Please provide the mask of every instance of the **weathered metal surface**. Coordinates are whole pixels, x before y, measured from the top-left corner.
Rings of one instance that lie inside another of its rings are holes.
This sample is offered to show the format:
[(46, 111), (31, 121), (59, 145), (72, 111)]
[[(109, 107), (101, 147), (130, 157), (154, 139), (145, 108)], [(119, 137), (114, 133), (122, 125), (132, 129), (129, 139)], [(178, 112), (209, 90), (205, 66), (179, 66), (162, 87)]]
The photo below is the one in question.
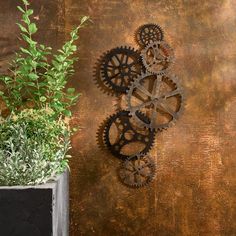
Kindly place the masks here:
[[(78, 113), (81, 129), (73, 139), (74, 157), (71, 163), (72, 174), (71, 183), (71, 236), (82, 235), (139, 235), (143, 236), (200, 235), (207, 236), (236, 235), (236, 227), (235, 220), (236, 214), (235, 206), (236, 164), (235, 158), (236, 146), (235, 142), (236, 126), (236, 68), (235, 39), (236, 15), (235, 17), (236, 2), (232, 0), (212, 1), (203, 1), (165, 0), (161, 1), (149, 0), (98, 0), (66, 0), (66, 32), (79, 23), (79, 15), (90, 15), (94, 23), (81, 32), (80, 47), (80, 60), (77, 67), (77, 74), (72, 82), (83, 95), (75, 109)], [(114, 104), (116, 99), (103, 94), (94, 84), (92, 80), (92, 69), (97, 57), (108, 49), (118, 46), (125, 45), (136, 46), (133, 38), (133, 34), (137, 27), (148, 22), (161, 24), (165, 32), (165, 38), (175, 50), (176, 62), (173, 71), (178, 75), (187, 95), (187, 102), (185, 112), (175, 126), (157, 135), (156, 146), (152, 152), (156, 159), (158, 167), (156, 181), (148, 188), (140, 190), (129, 189), (120, 184), (117, 177), (116, 169), (119, 162), (109, 154), (99, 150), (95, 140), (95, 133), (99, 125), (106, 117), (114, 112)]]
[[(65, 16), (65, 32), (68, 33), (79, 21), (80, 15), (90, 15), (94, 23), (81, 31), (80, 42), (80, 59), (76, 67), (77, 72), (71, 83), (83, 94), (74, 110), (78, 116), (81, 129), (73, 138), (73, 145), (71, 165), (71, 236), (86, 235), (112, 235), (169, 236), (173, 235), (228, 236), (236, 235), (236, 198), (235, 194), (236, 182), (235, 138), (236, 134), (236, 53), (236, 32), (236, 2), (232, 0), (215, 1), (193, 0), (98, 0), (68, 0), (58, 1), (34, 1), (38, 8), (43, 3), (46, 14), (42, 14), (41, 38), (51, 44), (55, 45), (56, 34), (63, 31), (63, 20)], [(176, 61), (173, 71), (178, 75), (187, 95), (187, 102), (185, 112), (175, 126), (157, 135), (155, 148), (150, 152), (157, 160), (157, 178), (149, 188), (137, 190), (130, 189), (120, 184), (117, 175), (118, 162), (111, 154), (103, 152), (98, 148), (96, 141), (96, 132), (100, 123), (108, 116), (115, 112), (116, 98), (105, 95), (94, 85), (92, 78), (94, 64), (99, 56), (108, 49), (123, 45), (136, 46), (132, 35), (137, 27), (148, 22), (157, 23), (164, 28), (166, 41), (175, 49)], [(1, 3), (1, 15), (2, 35), (8, 38), (8, 44), (14, 35), (14, 19), (7, 17), (6, 9), (13, 14), (17, 0)], [(60, 19), (60, 28), (56, 19)], [(7, 37), (6, 33), (13, 36)]]

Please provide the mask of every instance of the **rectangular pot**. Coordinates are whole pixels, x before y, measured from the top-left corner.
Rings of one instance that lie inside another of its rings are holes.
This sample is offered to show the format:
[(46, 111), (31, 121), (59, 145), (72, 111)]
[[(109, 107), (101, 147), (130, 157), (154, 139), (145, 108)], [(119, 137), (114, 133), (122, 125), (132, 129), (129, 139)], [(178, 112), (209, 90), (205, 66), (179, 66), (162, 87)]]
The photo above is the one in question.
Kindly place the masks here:
[(42, 185), (32, 186), (26, 186), (0, 187), (0, 235), (5, 236), (69, 236), (69, 176), (68, 171), (63, 172), (56, 180)]

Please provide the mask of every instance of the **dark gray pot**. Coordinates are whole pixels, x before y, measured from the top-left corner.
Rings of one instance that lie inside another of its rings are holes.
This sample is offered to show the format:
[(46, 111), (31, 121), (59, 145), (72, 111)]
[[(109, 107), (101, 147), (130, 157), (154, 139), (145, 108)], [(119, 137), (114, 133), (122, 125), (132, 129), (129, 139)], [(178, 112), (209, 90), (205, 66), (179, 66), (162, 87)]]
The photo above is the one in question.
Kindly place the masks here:
[(35, 186), (28, 186), (0, 187), (0, 235), (4, 236), (69, 236), (69, 182), (68, 184), (69, 177), (68, 171), (66, 171), (55, 180), (46, 184)]

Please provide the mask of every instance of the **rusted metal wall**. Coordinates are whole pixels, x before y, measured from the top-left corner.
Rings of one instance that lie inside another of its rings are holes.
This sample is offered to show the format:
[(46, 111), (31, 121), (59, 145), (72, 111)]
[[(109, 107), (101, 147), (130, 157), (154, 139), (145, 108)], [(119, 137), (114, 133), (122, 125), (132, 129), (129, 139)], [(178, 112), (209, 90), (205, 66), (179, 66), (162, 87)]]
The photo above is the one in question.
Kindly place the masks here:
[[(74, 110), (82, 129), (73, 138), (73, 145), (71, 165), (71, 236), (96, 235), (100, 236), (121, 235), (160, 236), (184, 235), (195, 236), (236, 236), (236, 197), (236, 163), (235, 159), (236, 147), (235, 141), (236, 133), (236, 52), (236, 32), (236, 2), (232, 0), (197, 0), (93, 0), (51, 0), (32, 1), (39, 13), (40, 32), (40, 40), (45, 41), (52, 45), (59, 45), (54, 42), (61, 42), (63, 29), (67, 35), (74, 25), (79, 24), (80, 15), (90, 15), (94, 22), (80, 33), (80, 59), (76, 66), (76, 74), (70, 84), (75, 86), (83, 94)], [(186, 92), (187, 100), (184, 114), (175, 126), (157, 135), (155, 146), (151, 153), (155, 157), (158, 167), (156, 180), (149, 187), (138, 190), (130, 189), (120, 184), (116, 172), (119, 161), (99, 149), (96, 140), (96, 132), (100, 123), (108, 116), (114, 113), (117, 100), (102, 93), (95, 85), (92, 78), (94, 64), (99, 55), (111, 48), (122, 45), (136, 46), (133, 39), (133, 33), (138, 26), (148, 22), (158, 23), (164, 28), (167, 40), (175, 50), (176, 62), (173, 70), (178, 76)], [(2, 30), (2, 37), (6, 38), (7, 49), (15, 46), (15, 6), (18, 1), (8, 0), (1, 3), (0, 19)], [(1, 43), (1, 61), (5, 56), (5, 50)]]

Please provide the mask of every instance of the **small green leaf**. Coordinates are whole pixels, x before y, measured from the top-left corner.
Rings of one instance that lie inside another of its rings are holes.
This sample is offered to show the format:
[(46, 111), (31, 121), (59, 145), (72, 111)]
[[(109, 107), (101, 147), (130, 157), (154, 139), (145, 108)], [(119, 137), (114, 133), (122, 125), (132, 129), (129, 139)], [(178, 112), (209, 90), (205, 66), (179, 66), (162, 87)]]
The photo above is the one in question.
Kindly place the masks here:
[(39, 76), (38, 75), (34, 73), (31, 73), (28, 75), (30, 79), (35, 80), (39, 78)]
[(63, 113), (65, 116), (71, 117), (72, 116), (72, 112), (69, 110), (64, 110)]
[(84, 24), (88, 19), (89, 21), (89, 16), (83, 16), (81, 19), (81, 24)]
[(22, 0), (23, 2), (26, 6), (30, 5), (28, 1), (29, 0)]
[(73, 94), (75, 92), (75, 88), (68, 88), (67, 91), (68, 94)]
[(25, 12), (22, 8), (23, 7), (17, 6), (18, 10), (22, 12), (22, 13), (26, 13)]
[(77, 46), (76, 45), (72, 45), (71, 47), (71, 51), (75, 52), (77, 50)]
[(47, 100), (46, 97), (42, 96), (41, 95), (40, 100), (41, 102), (45, 102)]
[(27, 33), (28, 33), (28, 31), (25, 27), (18, 23), (17, 24), (18, 26), (22, 32)]
[(20, 47), (20, 49), (23, 53), (31, 55), (30, 51), (27, 50), (27, 49)]
[(35, 23), (31, 23), (29, 26), (29, 31), (32, 35), (33, 34), (37, 32), (37, 27)]
[(36, 44), (36, 42), (35, 42), (26, 35), (22, 33), (23, 34), (21, 34), (23, 39), (28, 43), (31, 45)]
[(30, 9), (26, 11), (26, 15), (29, 16), (33, 14), (35, 12), (31, 9)]
[(28, 26), (30, 24), (30, 20), (28, 16), (25, 14), (22, 16), (23, 23), (24, 21)]

